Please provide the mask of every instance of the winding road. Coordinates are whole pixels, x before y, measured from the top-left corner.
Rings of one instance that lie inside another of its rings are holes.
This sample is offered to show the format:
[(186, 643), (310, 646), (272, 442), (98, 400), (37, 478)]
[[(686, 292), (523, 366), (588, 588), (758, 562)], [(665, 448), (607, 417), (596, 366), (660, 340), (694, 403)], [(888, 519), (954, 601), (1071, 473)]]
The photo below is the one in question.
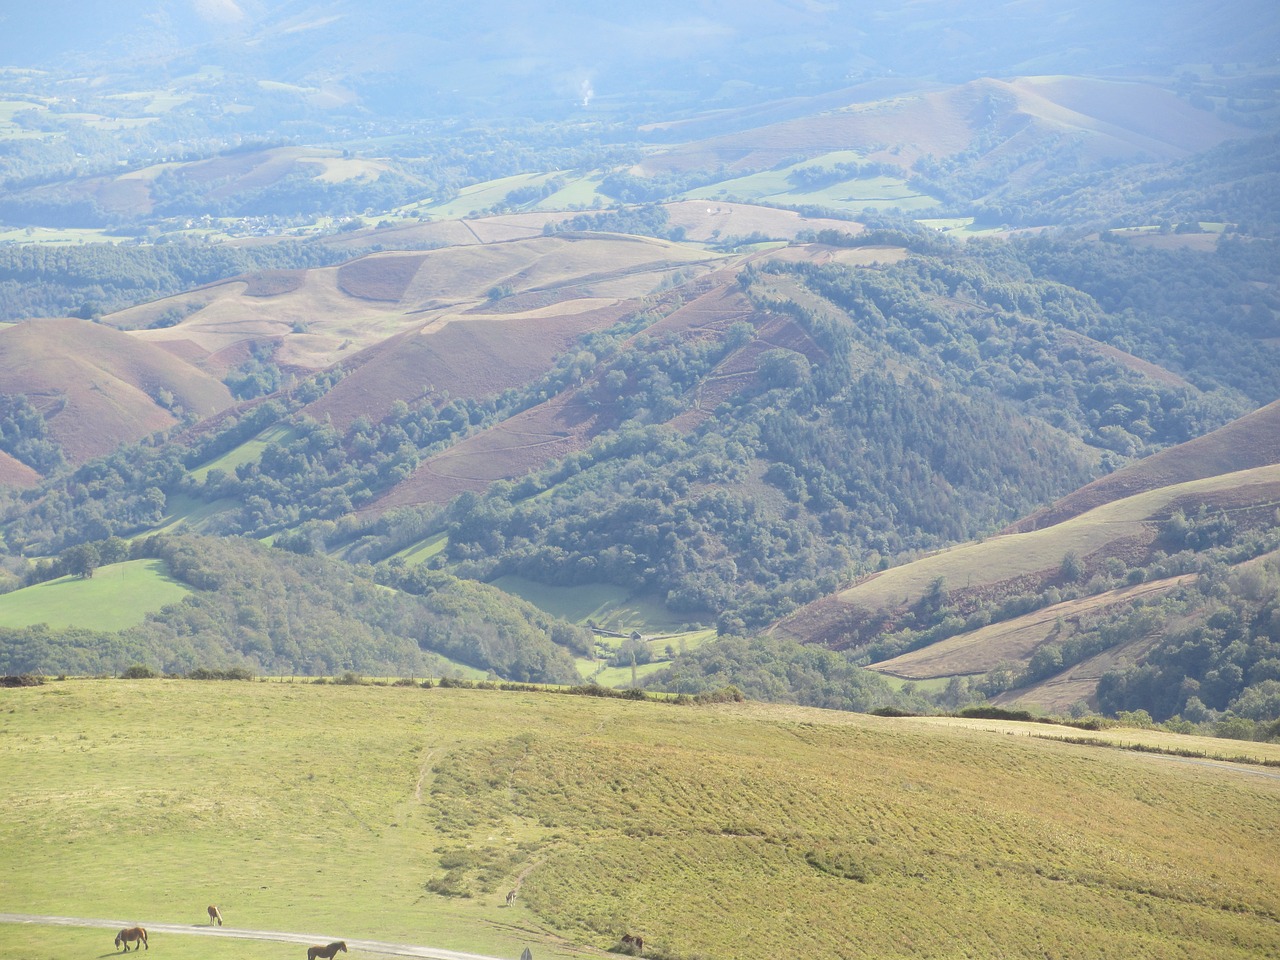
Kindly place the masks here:
[[(308, 945), (329, 943), (336, 938), (330, 934), (318, 935), (209, 926), (202, 924), (179, 924), (142, 922), (150, 935), (161, 933), (168, 934), (193, 935), (294, 943)], [(430, 947), (346, 938), (347, 947), (355, 950), (392, 956), (423, 958), (427, 960), (514, 960), (512, 958), (475, 954)], [(138, 923), (135, 919), (131, 921), (38, 915), (0, 913), (0, 923), (5, 923), (102, 928), (115, 931)]]

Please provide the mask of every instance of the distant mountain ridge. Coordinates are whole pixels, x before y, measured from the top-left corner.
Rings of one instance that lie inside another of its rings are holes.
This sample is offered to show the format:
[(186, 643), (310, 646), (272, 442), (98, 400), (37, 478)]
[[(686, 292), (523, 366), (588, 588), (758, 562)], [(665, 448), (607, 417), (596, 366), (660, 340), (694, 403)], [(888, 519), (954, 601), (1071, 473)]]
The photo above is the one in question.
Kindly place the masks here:
[(297, 0), (282, 4), (245, 0), (185, 6), (148, 1), (60, 0), (59, 31), (47, 31), (45, 15), (15, 6), (5, 12), (0, 62), (24, 66), (67, 61), (82, 70), (110, 61), (115, 72), (197, 75), (202, 65), (324, 92), (340, 112), (354, 106), (376, 114), (432, 116), (465, 112), (491, 115), (516, 108), (554, 114), (640, 108), (644, 98), (670, 107), (675, 86), (730, 106), (744, 89), (757, 97), (763, 92), (841, 85), (848, 76), (922, 75), (921, 62), (946, 83), (1016, 73), (1116, 73), (1134, 62), (1165, 70), (1177, 65), (1264, 60), (1274, 50), (1277, 28), (1269, 5), (1261, 0), (1233, 4), (1229, 12), (1201, 0), (1112, 4), (1089, 0), (1062, 11), (1006, 2), (971, 13), (941, 0), (871, 8), (775, 2), (689, 5), (669, 1), (606, 13), (580, 0), (557, 0), (531, 19), (519, 4), (497, 0), (471, 7), (464, 18), (446, 9), (379, 0), (359, 4)]

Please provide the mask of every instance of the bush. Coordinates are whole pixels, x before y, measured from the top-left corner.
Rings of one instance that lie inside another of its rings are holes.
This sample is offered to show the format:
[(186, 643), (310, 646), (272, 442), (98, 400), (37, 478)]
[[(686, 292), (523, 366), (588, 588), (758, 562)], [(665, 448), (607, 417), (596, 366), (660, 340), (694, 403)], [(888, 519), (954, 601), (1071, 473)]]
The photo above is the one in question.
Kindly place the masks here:
[(45, 682), (43, 677), (30, 674), (23, 674), (19, 675), (7, 675), (0, 679), (0, 687), (22, 687), (37, 686), (41, 685)]
[(135, 664), (125, 669), (121, 674), (121, 679), (153, 679), (159, 677), (158, 673), (145, 665)]
[(960, 710), (958, 716), (968, 718), (990, 719), (1027, 722), (1033, 722), (1036, 718), (1027, 710), (1011, 710), (989, 706), (981, 707), (970, 707)]
[(254, 674), (246, 667), (235, 667), (230, 669), (217, 670), (206, 668), (198, 668), (185, 675), (187, 679), (198, 680), (254, 680)]

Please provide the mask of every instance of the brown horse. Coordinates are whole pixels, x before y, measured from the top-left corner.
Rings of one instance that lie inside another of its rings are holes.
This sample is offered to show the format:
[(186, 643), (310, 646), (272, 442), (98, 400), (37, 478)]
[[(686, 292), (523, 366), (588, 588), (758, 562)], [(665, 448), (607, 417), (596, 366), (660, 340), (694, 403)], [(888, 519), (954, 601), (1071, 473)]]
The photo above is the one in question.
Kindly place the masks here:
[(506, 898), (506, 902), (507, 906), (511, 906), (515, 902), (517, 898), (517, 891), (514, 889), (507, 893)]
[(639, 954), (643, 954), (644, 942), (642, 936), (633, 936), (628, 933), (623, 935), (621, 942), (624, 946), (628, 946), (632, 948)]
[(335, 956), (337, 952), (347, 952), (347, 947), (344, 941), (337, 941), (324, 946), (312, 946), (308, 948), (307, 956), (308, 960), (317, 960), (317, 958), (324, 958), (324, 960), (331, 960)]
[(149, 950), (147, 934), (146, 930), (142, 926), (122, 929), (115, 937), (115, 945), (118, 949), (123, 943), (124, 952), (129, 952), (130, 948), (128, 943), (136, 941)]
[(209, 905), (207, 910), (211, 926), (216, 921), (218, 926), (223, 926), (223, 919), (217, 906), (213, 905)]

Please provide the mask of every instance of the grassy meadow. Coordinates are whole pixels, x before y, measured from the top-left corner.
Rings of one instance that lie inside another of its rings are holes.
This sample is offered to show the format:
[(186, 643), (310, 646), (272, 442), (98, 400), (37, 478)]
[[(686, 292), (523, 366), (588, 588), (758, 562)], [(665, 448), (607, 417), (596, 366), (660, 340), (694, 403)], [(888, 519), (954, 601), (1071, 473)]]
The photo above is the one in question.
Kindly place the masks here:
[[(1274, 769), (1183, 760), (1032, 738), (967, 723), (938, 724), (747, 703), (696, 707), (539, 693), (299, 683), (71, 680), (0, 692), (0, 912), (203, 925), (205, 904), (219, 903), (228, 926), (420, 945), (514, 957), (527, 945), (539, 959), (602, 955), (627, 931), (645, 936), (647, 956), (681, 958), (871, 957), (1238, 958), (1280, 955), (1280, 868), (1274, 829), (1280, 814), (1280, 778)], [(0, 924), (6, 956), (55, 960), (108, 954), (109, 931)], [(248, 945), (160, 932), (151, 943), (169, 957), (296, 957), (298, 945), (261, 941)]]
[(121, 630), (141, 623), (147, 613), (179, 601), (191, 591), (188, 586), (170, 577), (162, 560), (140, 559), (99, 567), (91, 579), (66, 576), (0, 595), (0, 627), (19, 628), (44, 623), (55, 629), (80, 628), (107, 631)]

